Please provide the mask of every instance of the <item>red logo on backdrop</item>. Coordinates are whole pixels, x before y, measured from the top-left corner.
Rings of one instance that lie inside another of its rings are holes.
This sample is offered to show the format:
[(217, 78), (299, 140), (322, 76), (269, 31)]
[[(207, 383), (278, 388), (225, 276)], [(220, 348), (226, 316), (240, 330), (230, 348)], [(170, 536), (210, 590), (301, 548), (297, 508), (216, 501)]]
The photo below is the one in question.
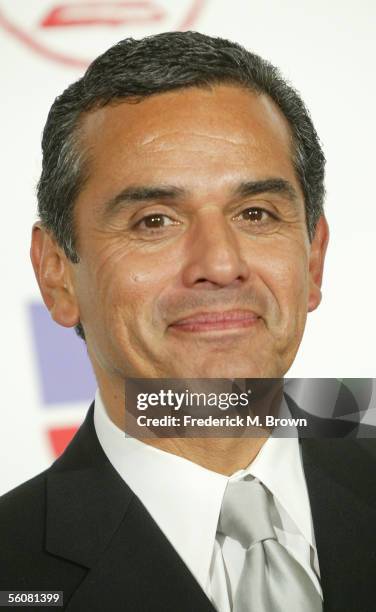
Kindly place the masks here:
[(57, 2), (49, 0), (39, 0), (35, 3), (28, 0), (0, 0), (0, 26), (28, 48), (44, 57), (73, 67), (84, 68), (98, 55), (120, 39), (130, 36), (138, 38), (163, 31), (186, 30), (194, 26), (206, 0), (162, 0), (106, 1), (92, 0)]
[(48, 436), (54, 458), (60, 456), (73, 437), (79, 427), (73, 426), (70, 427), (64, 427), (52, 428), (48, 430)]

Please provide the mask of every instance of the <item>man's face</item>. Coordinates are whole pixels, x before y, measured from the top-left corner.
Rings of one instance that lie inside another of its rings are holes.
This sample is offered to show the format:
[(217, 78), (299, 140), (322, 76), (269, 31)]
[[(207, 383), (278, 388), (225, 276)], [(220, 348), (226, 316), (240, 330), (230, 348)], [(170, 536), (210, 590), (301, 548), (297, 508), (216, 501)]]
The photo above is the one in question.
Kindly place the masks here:
[(89, 177), (75, 205), (75, 217), (80, 263), (72, 266), (73, 282), (80, 318), (84, 327), (90, 356), (97, 374), (108, 377), (278, 377), (285, 373), (293, 361), (303, 333), (307, 312), (318, 305), (322, 262), (320, 246), (310, 245), (307, 233), (303, 195), (293, 168), (291, 134), (286, 120), (271, 100), (238, 87), (218, 86), (209, 90), (193, 88), (152, 96), (139, 103), (120, 102), (89, 114), (84, 121), (83, 144), (89, 155)]

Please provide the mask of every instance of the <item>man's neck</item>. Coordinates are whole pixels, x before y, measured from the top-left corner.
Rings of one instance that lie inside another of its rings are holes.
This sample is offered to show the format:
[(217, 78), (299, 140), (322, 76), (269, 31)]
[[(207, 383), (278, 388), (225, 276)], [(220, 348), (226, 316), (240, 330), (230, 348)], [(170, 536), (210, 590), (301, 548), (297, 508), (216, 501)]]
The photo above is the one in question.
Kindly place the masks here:
[(171, 453), (189, 460), (207, 469), (224, 475), (229, 476), (238, 471), (247, 467), (255, 458), (263, 445), (266, 441), (268, 437), (238, 438), (222, 438), (207, 437), (203, 438), (159, 438), (143, 439), (142, 441), (161, 450)]
[[(189, 460), (209, 470), (228, 476), (241, 469), (245, 468), (252, 462), (267, 439), (267, 433), (262, 429), (253, 437), (231, 438), (227, 437), (173, 438), (159, 438), (155, 437), (139, 438), (142, 442), (159, 449)], [(124, 394), (122, 389), (117, 390), (112, 386), (101, 384), (100, 389), (101, 396), (107, 413), (109, 417), (117, 427), (124, 431), (125, 427), (125, 416)]]

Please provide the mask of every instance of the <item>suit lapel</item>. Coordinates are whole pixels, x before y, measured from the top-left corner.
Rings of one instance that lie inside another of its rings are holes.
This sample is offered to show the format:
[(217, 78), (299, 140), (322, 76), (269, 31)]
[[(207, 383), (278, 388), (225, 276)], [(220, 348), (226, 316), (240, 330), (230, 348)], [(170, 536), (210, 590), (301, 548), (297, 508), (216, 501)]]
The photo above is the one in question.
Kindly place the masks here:
[(355, 440), (320, 440), (306, 439), (301, 441), (303, 460), (310, 500), (323, 590), (325, 612), (356, 612), (373, 609), (375, 596), (376, 525), (376, 488), (375, 484), (374, 459), (364, 451)]
[[(65, 452), (48, 471), (47, 484), (46, 549), (51, 554), (88, 568), (86, 576), (69, 600), (67, 611), (74, 612), (89, 608), (93, 612), (109, 609), (164, 612), (213, 612), (214, 608), (194, 578), (141, 503), (112, 467), (102, 449), (95, 434), (92, 406), (83, 425)], [(354, 440), (324, 440), (302, 439), (302, 455), (310, 499), (324, 596), (325, 612), (373, 610), (375, 594), (374, 578), (376, 562), (376, 489), (374, 473), (374, 459)]]
[(152, 610), (163, 612), (193, 612), (213, 612), (214, 608), (197, 582), (140, 501), (133, 493), (110, 464), (97, 439), (93, 421), (93, 405), (91, 407), (85, 421), (65, 452), (50, 469), (47, 478), (46, 550), (52, 554), (89, 569), (86, 576), (70, 599), (66, 609), (70, 612), (80, 612), (85, 609), (95, 612), (110, 609), (122, 609), (134, 612)]
[(86, 578), (74, 594), (67, 608), (67, 612), (80, 612), (87, 609), (93, 612), (116, 609), (137, 612), (152, 610), (158, 612), (190, 612), (194, 610), (200, 612), (214, 612), (212, 605), (200, 587), (135, 495), (123, 520), (107, 548), (92, 567)]

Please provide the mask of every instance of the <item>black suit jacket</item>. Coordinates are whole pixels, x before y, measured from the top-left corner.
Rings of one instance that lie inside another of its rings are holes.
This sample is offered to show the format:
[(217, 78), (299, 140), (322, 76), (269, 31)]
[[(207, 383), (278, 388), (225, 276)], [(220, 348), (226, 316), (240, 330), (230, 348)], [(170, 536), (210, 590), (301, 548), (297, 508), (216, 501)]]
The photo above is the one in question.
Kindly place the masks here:
[[(213, 612), (214, 608), (196, 581), (142, 504), (113, 468), (102, 450), (95, 433), (92, 405), (83, 424), (64, 453), (49, 469), (0, 498), (0, 590), (56, 590), (64, 592), (64, 609), (70, 612)], [(303, 439), (301, 443), (303, 460), (311, 504), (323, 588), (325, 612), (370, 612), (376, 609), (376, 458), (357, 440), (325, 440)]]

